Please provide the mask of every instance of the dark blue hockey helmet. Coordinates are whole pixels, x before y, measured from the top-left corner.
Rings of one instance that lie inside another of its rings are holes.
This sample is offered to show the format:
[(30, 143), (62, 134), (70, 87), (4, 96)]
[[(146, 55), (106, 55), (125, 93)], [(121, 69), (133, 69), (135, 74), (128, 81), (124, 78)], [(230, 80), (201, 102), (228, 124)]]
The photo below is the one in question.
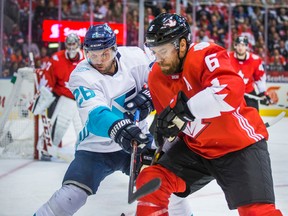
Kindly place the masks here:
[(105, 24), (97, 25), (90, 26), (87, 32), (86, 33), (83, 46), (84, 50), (88, 51), (97, 50), (101, 50), (106, 49), (111, 47), (116, 46), (116, 36), (114, 32), (106, 22)]

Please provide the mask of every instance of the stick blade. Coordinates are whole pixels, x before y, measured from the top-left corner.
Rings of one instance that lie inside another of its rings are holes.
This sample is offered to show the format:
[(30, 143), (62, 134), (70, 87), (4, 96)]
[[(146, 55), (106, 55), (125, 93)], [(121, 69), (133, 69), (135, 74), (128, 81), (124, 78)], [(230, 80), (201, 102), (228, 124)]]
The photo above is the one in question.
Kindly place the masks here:
[(135, 192), (135, 193), (130, 194), (130, 196), (128, 198), (128, 203), (130, 204), (142, 197), (155, 191), (159, 188), (161, 184), (161, 180), (159, 178), (155, 178), (145, 184), (136, 191)]
[(285, 117), (286, 113), (287, 112), (282, 111), (284, 112), (282, 112), (279, 114), (269, 122), (266, 122), (265, 125), (267, 128), (270, 127), (275, 124), (283, 118)]

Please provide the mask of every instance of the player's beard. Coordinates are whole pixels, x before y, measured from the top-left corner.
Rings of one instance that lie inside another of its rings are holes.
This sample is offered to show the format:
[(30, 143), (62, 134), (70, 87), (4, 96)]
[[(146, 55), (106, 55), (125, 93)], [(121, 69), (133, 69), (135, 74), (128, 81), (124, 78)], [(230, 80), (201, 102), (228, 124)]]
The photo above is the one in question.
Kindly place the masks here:
[(164, 62), (158, 62), (159, 65), (161, 69), (163, 74), (167, 75), (171, 75), (175, 74), (179, 72), (179, 63), (180, 65), (179, 59), (175, 59), (170, 63), (165, 63), (165, 59)]
[(106, 67), (106, 64), (99, 64), (94, 66), (101, 74), (106, 75), (113, 75), (116, 71), (115, 72), (116, 68), (116, 64), (115, 66), (116, 63), (114, 58), (110, 63), (109, 61), (109, 65), (108, 63)]
[(237, 59), (241, 60), (245, 60), (246, 58), (246, 51), (240, 52), (236, 50), (236, 53)]

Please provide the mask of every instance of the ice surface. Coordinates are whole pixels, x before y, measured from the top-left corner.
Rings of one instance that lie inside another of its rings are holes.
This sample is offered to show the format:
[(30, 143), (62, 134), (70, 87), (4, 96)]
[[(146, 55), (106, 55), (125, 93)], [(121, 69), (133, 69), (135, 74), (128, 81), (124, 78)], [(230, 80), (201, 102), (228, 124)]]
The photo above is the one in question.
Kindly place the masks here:
[[(68, 165), (68, 163), (32, 161), (30, 160), (14, 160), (0, 159), (0, 216), (32, 216), (36, 209), (49, 199), (53, 192), (61, 187), (61, 182)], [(118, 171), (104, 180), (100, 186), (98, 193), (94, 196), (90, 196), (85, 206), (74, 215), (79, 216), (119, 216), (122, 212), (129, 216), (134, 215), (136, 202), (130, 205), (127, 203), (128, 189), (128, 177)], [(284, 216), (288, 215), (288, 140), (288, 134), (287, 130), (288, 122), (288, 118), (286, 118), (269, 128), (270, 138), (268, 143), (271, 157), (274, 180), (277, 207), (281, 210)], [(214, 181), (196, 193), (188, 197), (195, 216), (234, 216), (238, 215), (237, 211), (229, 211), (223, 194), (218, 185)], [(265, 117), (265, 121), (271, 120), (271, 118)]]

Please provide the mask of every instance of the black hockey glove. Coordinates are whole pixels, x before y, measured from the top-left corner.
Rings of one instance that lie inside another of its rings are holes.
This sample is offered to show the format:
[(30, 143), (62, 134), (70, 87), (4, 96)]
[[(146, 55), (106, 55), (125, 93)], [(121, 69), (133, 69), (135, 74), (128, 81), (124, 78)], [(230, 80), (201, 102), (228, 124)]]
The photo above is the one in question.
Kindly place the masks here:
[(155, 154), (156, 150), (156, 149), (145, 148), (141, 153), (140, 156), (140, 161), (141, 165), (148, 165), (148, 167), (151, 163)]
[(190, 111), (187, 105), (188, 98), (187, 97), (182, 91), (180, 91), (170, 104), (170, 105), (163, 110), (158, 117), (157, 122), (157, 126), (158, 134), (162, 134), (165, 138), (166, 136), (170, 142), (173, 141), (180, 131), (184, 130), (186, 126), (188, 121), (194, 121), (195, 118)]
[(274, 103), (273, 102), (272, 100), (266, 92), (263, 92), (259, 94), (258, 93), (258, 97), (262, 97), (264, 99), (260, 100), (260, 104), (268, 106)]
[[(144, 148), (140, 155), (140, 163), (138, 164), (137, 171), (136, 170), (137, 175), (141, 172), (142, 168), (144, 168), (151, 165), (152, 162), (155, 155), (156, 149), (145, 148), (145, 150)], [(162, 150), (161, 152), (158, 159), (160, 159), (160, 158), (164, 153)]]
[(137, 142), (138, 148), (143, 149), (149, 142), (149, 140), (147, 136), (141, 132), (141, 129), (135, 125), (134, 125), (130, 119), (123, 119), (116, 121), (110, 128), (108, 132), (109, 135), (111, 139), (112, 139), (122, 147), (125, 152), (131, 153), (132, 147), (131, 142), (132, 144), (132, 140), (135, 140)]
[[(132, 112), (139, 108), (140, 112), (140, 121), (144, 120), (154, 109), (154, 107), (152, 101), (152, 100), (149, 89), (144, 87), (143, 87), (141, 91), (131, 100), (125, 104), (125, 109)], [(133, 116), (128, 117), (132, 120), (133, 118)]]

